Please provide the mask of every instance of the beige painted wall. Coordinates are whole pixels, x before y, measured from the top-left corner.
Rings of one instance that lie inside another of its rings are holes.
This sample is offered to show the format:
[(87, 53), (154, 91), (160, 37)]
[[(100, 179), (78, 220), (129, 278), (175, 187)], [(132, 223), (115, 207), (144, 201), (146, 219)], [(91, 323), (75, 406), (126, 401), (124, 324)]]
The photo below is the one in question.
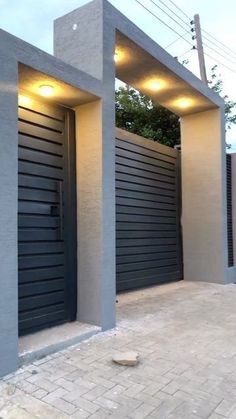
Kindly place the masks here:
[(227, 275), (227, 240), (226, 197), (225, 158), (224, 115), (223, 110), (218, 109), (183, 117), (181, 121), (182, 151), (182, 202), (183, 214), (182, 218), (183, 234), (184, 277), (186, 280), (201, 281), (224, 283), (228, 282)]

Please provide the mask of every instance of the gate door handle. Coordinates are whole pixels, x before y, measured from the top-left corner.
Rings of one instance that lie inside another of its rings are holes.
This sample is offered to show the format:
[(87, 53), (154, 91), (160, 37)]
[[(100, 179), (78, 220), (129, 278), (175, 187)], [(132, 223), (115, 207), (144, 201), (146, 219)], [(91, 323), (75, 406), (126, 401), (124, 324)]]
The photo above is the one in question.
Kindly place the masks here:
[(63, 185), (61, 179), (59, 182), (59, 239), (62, 240), (63, 240)]
[(58, 184), (58, 188), (59, 202), (58, 204), (52, 205), (50, 207), (50, 215), (59, 217), (59, 223), (58, 227), (59, 235), (59, 240), (63, 240), (63, 188), (62, 181), (59, 181)]

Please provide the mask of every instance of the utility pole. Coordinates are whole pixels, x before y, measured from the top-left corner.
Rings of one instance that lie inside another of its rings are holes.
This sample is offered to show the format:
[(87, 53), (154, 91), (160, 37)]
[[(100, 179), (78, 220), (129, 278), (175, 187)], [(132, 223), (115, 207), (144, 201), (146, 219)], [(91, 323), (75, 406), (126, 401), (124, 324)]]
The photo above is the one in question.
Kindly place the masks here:
[(206, 70), (204, 53), (203, 48), (202, 38), (201, 31), (200, 19), (199, 14), (195, 14), (193, 24), (194, 22), (196, 38), (198, 55), (199, 64), (201, 79), (205, 84), (208, 84)]

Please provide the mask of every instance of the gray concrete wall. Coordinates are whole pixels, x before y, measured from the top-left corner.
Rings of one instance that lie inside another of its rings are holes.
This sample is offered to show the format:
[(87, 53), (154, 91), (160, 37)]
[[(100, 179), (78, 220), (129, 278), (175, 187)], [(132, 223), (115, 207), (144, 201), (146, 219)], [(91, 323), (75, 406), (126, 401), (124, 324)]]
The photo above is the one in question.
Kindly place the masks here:
[(227, 221), (226, 198), (226, 165), (224, 133), (224, 109), (218, 109), (187, 116), (181, 118), (181, 131), (182, 181), (182, 204), (183, 214), (182, 218), (183, 236), (184, 279), (194, 281), (202, 281), (222, 283), (228, 283), (227, 260)]
[(18, 152), (17, 147), (18, 143), (17, 126), (17, 64), (14, 58), (12, 59), (0, 52), (0, 180), (1, 178), (0, 187), (0, 376), (15, 370), (18, 362), (18, 300), (17, 246), (17, 207), (18, 183), (17, 179), (18, 167)]

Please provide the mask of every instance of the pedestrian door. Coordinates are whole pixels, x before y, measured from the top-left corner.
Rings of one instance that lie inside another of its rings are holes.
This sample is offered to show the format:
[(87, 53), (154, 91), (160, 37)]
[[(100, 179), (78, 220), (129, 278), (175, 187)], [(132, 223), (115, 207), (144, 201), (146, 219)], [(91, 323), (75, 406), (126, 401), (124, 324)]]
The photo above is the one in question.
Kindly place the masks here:
[(19, 324), (19, 334), (25, 334), (65, 322), (74, 320), (76, 315), (76, 215), (75, 192), (75, 153), (74, 114), (71, 110), (61, 107), (48, 105), (28, 98), (26, 106), (19, 106), (19, 144), (18, 167), (18, 260)]

